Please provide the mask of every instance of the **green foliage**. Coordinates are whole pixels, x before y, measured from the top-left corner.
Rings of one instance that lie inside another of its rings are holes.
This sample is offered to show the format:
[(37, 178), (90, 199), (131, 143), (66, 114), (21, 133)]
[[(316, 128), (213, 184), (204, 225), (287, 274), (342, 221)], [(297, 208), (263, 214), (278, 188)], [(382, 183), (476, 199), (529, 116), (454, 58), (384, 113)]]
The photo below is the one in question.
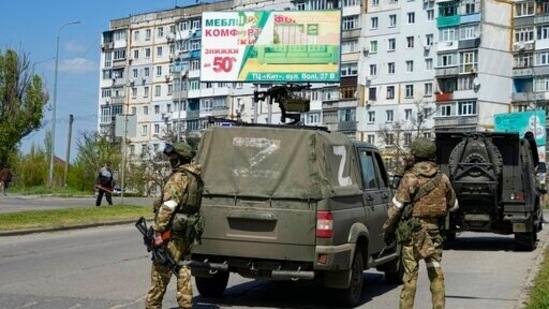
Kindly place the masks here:
[[(67, 185), (75, 189), (82, 191), (94, 190), (95, 179), (99, 170), (105, 161), (110, 161), (115, 172), (120, 170), (121, 166), (121, 152), (118, 145), (109, 142), (107, 138), (96, 133), (84, 132), (76, 142), (78, 153), (67, 175)], [(115, 176), (115, 181), (120, 184), (120, 180)]]
[(12, 171), (14, 175), (14, 184), (21, 187), (30, 187), (39, 186), (47, 184), (48, 179), (49, 157), (43, 149), (33, 144), (30, 149), (30, 151), (27, 155), (23, 155), (13, 160), (16, 161), (12, 165)]
[(541, 266), (538, 274), (534, 284), (530, 292), (530, 298), (526, 307), (526, 309), (542, 309), (549, 308), (549, 288), (548, 290), (549, 282), (549, 256), (546, 250), (544, 260)]
[(124, 220), (136, 220), (142, 216), (147, 218), (151, 218), (153, 214), (151, 208), (147, 206), (118, 205), (99, 207), (92, 206), (85, 208), (69, 208), (50, 210), (44, 210), (24, 211), (12, 213), (4, 213), (0, 214), (0, 231), (4, 231), (39, 228), (57, 228), (69, 226)]
[(25, 54), (20, 56), (17, 52), (9, 48), (5, 52), (0, 51), (0, 162), (7, 162), (10, 157), (17, 153), (17, 148), (22, 138), (40, 128), (43, 117), (43, 106), (48, 102), (48, 95), (42, 82), (42, 79), (37, 75), (33, 75), (32, 68)]

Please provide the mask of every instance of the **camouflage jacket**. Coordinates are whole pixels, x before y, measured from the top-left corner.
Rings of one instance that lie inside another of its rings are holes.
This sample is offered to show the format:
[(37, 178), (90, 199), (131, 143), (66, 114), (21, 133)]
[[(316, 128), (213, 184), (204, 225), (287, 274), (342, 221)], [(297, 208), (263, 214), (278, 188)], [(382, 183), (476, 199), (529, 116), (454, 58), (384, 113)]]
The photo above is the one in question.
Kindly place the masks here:
[[(159, 232), (161, 232), (167, 229), (173, 217), (181, 205), (185, 204), (189, 196), (189, 185), (190, 181), (187, 177), (194, 177), (180, 170), (175, 170), (170, 176), (163, 189), (162, 194), (161, 201), (163, 201), (159, 208), (155, 217), (155, 221), (153, 225), (153, 229)], [(182, 166), (185, 169), (196, 175), (201, 175), (201, 166), (196, 163), (190, 163)]]
[(389, 217), (384, 226), (384, 233), (393, 234), (400, 220), (405, 205), (414, 203), (412, 211), (412, 217), (425, 218), (433, 217), (430, 213), (430, 209), (443, 209), (453, 211), (458, 208), (458, 203), (456, 196), (449, 179), (446, 175), (442, 174), (440, 179), (432, 190), (414, 202), (414, 196), (422, 185), (424, 185), (436, 176), (440, 171), (434, 162), (426, 161), (414, 163), (414, 167), (405, 172), (390, 206), (388, 213)]

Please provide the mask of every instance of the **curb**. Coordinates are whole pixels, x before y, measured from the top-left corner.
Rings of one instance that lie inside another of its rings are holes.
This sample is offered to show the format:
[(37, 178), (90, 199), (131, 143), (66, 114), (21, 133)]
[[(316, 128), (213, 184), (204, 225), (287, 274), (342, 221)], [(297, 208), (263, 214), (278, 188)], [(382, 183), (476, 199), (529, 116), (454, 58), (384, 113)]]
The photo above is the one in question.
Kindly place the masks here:
[(20, 230), (4, 231), (0, 231), (0, 237), (9, 236), (18, 236), (32, 234), (37, 233), (52, 232), (59, 231), (80, 229), (104, 226), (120, 225), (134, 223), (137, 221), (135, 220), (123, 220), (119, 221), (115, 221), (101, 222), (85, 224), (76, 225), (64, 226), (49, 228), (26, 229)]

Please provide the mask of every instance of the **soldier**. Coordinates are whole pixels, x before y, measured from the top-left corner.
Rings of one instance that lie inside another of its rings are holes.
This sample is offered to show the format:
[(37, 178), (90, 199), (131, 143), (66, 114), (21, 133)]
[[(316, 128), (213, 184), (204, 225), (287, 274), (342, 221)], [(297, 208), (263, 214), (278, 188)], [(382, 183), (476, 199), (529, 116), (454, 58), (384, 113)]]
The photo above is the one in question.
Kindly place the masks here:
[[(203, 226), (202, 218), (198, 212), (201, 202), (203, 186), (201, 178), (201, 165), (191, 162), (195, 153), (187, 143), (175, 143), (174, 145), (166, 144), (163, 153), (168, 156), (173, 170), (164, 187), (159, 201), (155, 205), (155, 218), (152, 226), (155, 232), (154, 237), (154, 245), (158, 247), (165, 245), (168, 252), (175, 261), (188, 260), (190, 256), (191, 246), (200, 236)], [(146, 309), (160, 309), (162, 305), (162, 300), (171, 277), (171, 270), (166, 266), (153, 260), (151, 271), (151, 286), (146, 297)], [(189, 268), (183, 265), (179, 272), (177, 280), (177, 291), (176, 298), (180, 308), (192, 308), (192, 296), (193, 298), (191, 275)], [(167, 242), (163, 236), (171, 232), (171, 237)]]
[(402, 246), (402, 263), (404, 267), (404, 284), (400, 296), (399, 309), (406, 309), (413, 308), (415, 296), (419, 265), (419, 260), (424, 259), (426, 263), (432, 297), (432, 304), (434, 309), (441, 309), (445, 307), (445, 291), (444, 278), (441, 266), (443, 238), (440, 233), (441, 223), (449, 211), (455, 211), (458, 207), (456, 195), (447, 176), (440, 172), (434, 161), (436, 153), (436, 147), (433, 142), (425, 138), (418, 138), (411, 144), (411, 150), (415, 160), (413, 167), (406, 170), (389, 210), (389, 218), (384, 225), (385, 239), (387, 243), (392, 243), (396, 233), (396, 239)]

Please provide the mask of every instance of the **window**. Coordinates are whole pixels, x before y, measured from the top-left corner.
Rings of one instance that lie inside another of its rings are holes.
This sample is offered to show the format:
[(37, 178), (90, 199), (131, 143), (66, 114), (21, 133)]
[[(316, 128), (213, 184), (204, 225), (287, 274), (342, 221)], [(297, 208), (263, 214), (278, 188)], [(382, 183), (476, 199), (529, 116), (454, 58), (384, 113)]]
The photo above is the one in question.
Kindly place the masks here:
[[(527, 67), (531, 66), (532, 54), (528, 54), (530, 55), (520, 55), (517, 57), (515, 57), (515, 67)], [(539, 65), (545, 65), (549, 64), (549, 52), (545, 51), (536, 55), (536, 64)], [(519, 61), (521, 62), (517, 62), (517, 58), (521, 59)]]
[(357, 51), (358, 41), (359, 40), (353, 40), (351, 41), (344, 41), (341, 43), (341, 47), (342, 53), (352, 53)]
[(156, 66), (156, 76), (161, 76), (162, 74), (162, 66)]
[(201, 27), (201, 19), (199, 18), (197, 19), (193, 19), (192, 22), (192, 29), (200, 29)]
[(143, 97), (145, 98), (149, 97), (149, 87), (147, 86), (144, 87), (144, 92)]
[(540, 77), (535, 79), (534, 91), (545, 91), (549, 90), (549, 78), (545, 77)]
[(131, 95), (133, 99), (134, 97), (134, 100), (137, 96), (137, 88), (133, 87), (132, 89), (131, 87)]
[(396, 39), (392, 38), (391, 38), (389, 39), (388, 40), (388, 51), (394, 51), (396, 48)]
[(405, 98), (413, 98), (414, 94), (414, 89), (413, 85), (406, 85), (405, 88)]
[(341, 72), (340, 72), (342, 77), (347, 76), (354, 76), (358, 75), (358, 63), (354, 62), (356, 63), (353, 63), (341, 64)]
[(394, 114), (393, 110), (387, 110), (386, 113), (386, 122), (390, 122), (389, 123), (394, 121)]
[(342, 30), (350, 30), (359, 28), (359, 16), (357, 15), (352, 15), (354, 16), (349, 16), (343, 17), (342, 22)]
[(159, 85), (155, 85), (155, 97), (160, 97), (161, 95), (161, 86)]
[(432, 9), (428, 9), (427, 11), (426, 9), (427, 16), (427, 20), (431, 21), (434, 20), (434, 10)]
[(434, 38), (433, 34), (426, 34), (426, 46), (432, 46), (434, 42)]
[(160, 114), (160, 106), (158, 105), (154, 105), (154, 114)]
[(143, 113), (144, 115), (148, 115), (149, 113), (149, 108), (148, 106), (144, 106), (143, 109)]
[(406, 72), (409, 73), (410, 73), (414, 71), (413, 61), (411, 60), (409, 60), (405, 62), (406, 64)]
[(404, 133), (404, 146), (410, 146), (412, 141), (412, 133)]
[(407, 13), (407, 18), (408, 24), (414, 24), (415, 22), (415, 13), (413, 12), (409, 12), (411, 13)]
[(158, 124), (154, 124), (154, 132), (152, 133), (156, 134), (160, 133), (160, 125)]
[(132, 76), (133, 78), (137, 78), (138, 76), (138, 70), (136, 69), (132, 69)]
[(423, 132), (423, 137), (429, 139), (431, 139), (431, 132), (425, 132), (424, 134)]
[(378, 17), (372, 17), (371, 20), (371, 24), (370, 28), (373, 29), (377, 29), (378, 27)]
[(405, 120), (411, 120), (412, 114), (412, 109), (406, 109), (404, 110), (405, 114)]
[(406, 38), (407, 44), (407, 48), (413, 48), (414, 46), (414, 38), (413, 36), (409, 36)]
[(385, 144), (388, 145), (393, 145), (394, 143), (394, 134), (392, 133), (387, 133), (385, 137)]
[(545, 40), (549, 39), (549, 26), (541, 26), (537, 28), (537, 39), (540, 40)]
[(151, 56), (151, 49), (149, 48), (145, 48), (145, 58), (150, 58)]
[(465, 52), (460, 52), (460, 73), (471, 73), (476, 72), (477, 68), (477, 51), (467, 51)]
[(454, 54), (439, 54), (438, 57), (438, 67), (446, 67), (455, 66), (456, 64), (456, 58)]
[(370, 67), (370, 76), (377, 76), (377, 65), (375, 64), (371, 64)]
[(163, 52), (162, 46), (158, 46), (157, 49), (157, 57), (162, 57), (162, 50)]
[(190, 66), (190, 71), (199, 70), (200, 70), (200, 60), (196, 59), (192, 60), (191, 59)]
[(144, 68), (144, 76), (147, 77), (150, 75), (150, 69), (148, 68)]
[(387, 99), (394, 99), (395, 97), (395, 86), (387, 86)]
[(392, 14), (390, 15), (389, 16), (389, 27), (396, 27), (397, 22), (397, 18), (396, 14)]
[(457, 89), (460, 90), (472, 90), (473, 88), (474, 75), (468, 74), (469, 75), (465, 75), (459, 76), (458, 81)]
[(524, 2), (516, 3), (515, 6), (515, 17), (534, 15), (534, 12), (535, 6), (533, 1), (527, 1), (529, 2)]
[(374, 123), (375, 121), (375, 111), (368, 111), (368, 123)]
[(134, 33), (134, 41), (139, 41), (139, 37), (140, 33), (139, 30), (135, 30)]
[(151, 30), (149, 29), (148, 28), (145, 32), (145, 40), (147, 41), (151, 40)]
[(369, 52), (374, 54), (378, 52), (378, 42), (376, 41), (371, 41), (370, 44), (370, 48)]
[(478, 35), (478, 25), (473, 25), (475, 26), (462, 26), (459, 30), (459, 39), (462, 40), (471, 39), (475, 39)]
[(440, 116), (443, 117), (447, 117), (452, 116), (451, 111), (451, 106), (450, 104), (446, 104), (444, 105), (440, 105)]
[(158, 27), (157, 30), (157, 36), (158, 38), (162, 38), (164, 35), (164, 28), (162, 27)]
[(351, 108), (345, 108), (347, 109), (343, 109), (339, 110), (339, 121), (342, 122), (351, 122), (356, 120), (355, 113), (355, 109)]
[(367, 142), (371, 144), (374, 144), (375, 142), (375, 135), (371, 134), (368, 134), (367, 137)]
[(134, 60), (139, 58), (139, 50), (135, 49), (133, 52), (133, 58)]
[(146, 135), (148, 131), (148, 126), (149, 125), (145, 124), (141, 126), (141, 131), (142, 135)]
[(433, 59), (431, 58), (426, 58), (425, 60), (425, 64), (426, 70), (433, 70)]
[(377, 189), (376, 174), (375, 164), (373, 156), (371, 151), (366, 151), (362, 149), (359, 152), (360, 164), (362, 171), (364, 185), (364, 189), (368, 190), (369, 189)]
[(454, 27), (449, 27), (447, 28), (443, 28), (439, 30), (439, 41), (442, 42), (452, 42), (456, 40), (456, 28)]
[(513, 31), (515, 31), (515, 42), (524, 42), (533, 41), (534, 39), (534, 27), (520, 27), (522, 28), (517, 28)]
[(433, 84), (431, 83), (425, 83), (424, 86), (424, 96), (432, 96), (433, 92)]
[(393, 62), (389, 62), (387, 65), (387, 71), (388, 69), (387, 73), (390, 74), (395, 74), (395, 63)]
[(476, 115), (476, 102), (474, 101), (464, 101), (462, 102), (458, 102), (458, 114), (459, 116)]
[(472, 14), (477, 13), (475, 0), (465, 0), (462, 2), (462, 6), (464, 6), (464, 13), (467, 14)]
[(375, 87), (370, 87), (369, 90), (369, 97), (368, 95), (369, 100), (376, 101), (377, 99), (377, 88)]

